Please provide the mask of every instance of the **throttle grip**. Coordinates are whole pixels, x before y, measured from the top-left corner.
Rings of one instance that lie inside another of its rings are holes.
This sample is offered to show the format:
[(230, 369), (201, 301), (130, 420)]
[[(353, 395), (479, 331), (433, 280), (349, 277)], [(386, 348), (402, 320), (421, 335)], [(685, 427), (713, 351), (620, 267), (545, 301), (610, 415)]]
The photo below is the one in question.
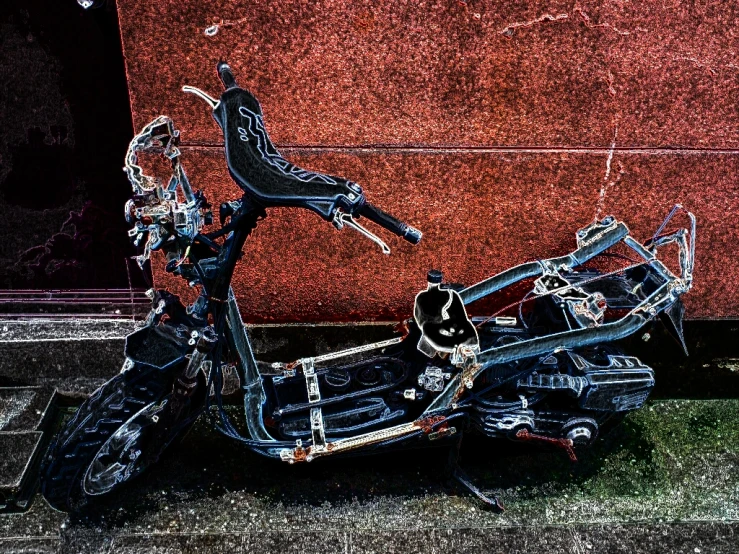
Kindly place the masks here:
[(366, 202), (357, 212), (357, 215), (363, 216), (384, 228), (399, 236), (412, 244), (418, 244), (422, 237), (422, 233), (413, 227), (397, 219), (391, 215), (374, 206)]

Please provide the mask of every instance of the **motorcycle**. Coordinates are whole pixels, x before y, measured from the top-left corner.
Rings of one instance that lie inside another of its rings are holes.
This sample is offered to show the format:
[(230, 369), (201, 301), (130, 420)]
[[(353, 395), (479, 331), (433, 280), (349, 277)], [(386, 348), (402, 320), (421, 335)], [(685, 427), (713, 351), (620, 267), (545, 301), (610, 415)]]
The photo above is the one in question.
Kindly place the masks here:
[[(689, 226), (670, 232), (664, 231), (681, 206), (676, 206), (651, 239), (643, 243), (632, 237), (626, 225), (611, 216), (596, 220), (576, 232), (576, 248), (564, 256), (524, 263), (468, 287), (445, 283), (441, 271), (428, 271), (428, 287), (416, 296), (412, 315), (395, 338), (285, 363), (257, 363), (230, 284), (243, 244), (270, 207), (293, 207), (311, 210), (338, 229), (353, 228), (389, 254), (386, 243), (361, 223), (365, 219), (416, 245), (422, 233), (369, 203), (361, 186), (346, 179), (303, 169), (283, 159), (267, 135), (259, 102), (249, 91), (239, 87), (229, 66), (221, 61), (217, 69), (225, 90), (217, 100), (195, 87), (183, 87), (207, 102), (224, 135), (226, 163), (244, 196), (219, 205), (220, 229), (204, 232), (213, 225), (212, 209), (201, 191), (194, 191), (180, 162), (179, 133), (169, 118), (160, 115), (132, 139), (124, 168), (135, 192), (125, 209), (134, 242), (145, 249), (137, 259), (143, 268), (154, 250), (164, 254), (167, 272), (185, 279), (199, 294), (190, 306), (166, 290), (149, 290), (154, 305), (143, 326), (127, 337), (123, 371), (94, 392), (56, 436), (41, 464), (41, 492), (52, 507), (71, 511), (121, 488), (149, 467), (205, 413), (218, 430), (265, 457), (295, 465), (322, 458), (443, 444), (455, 453), (465, 433), (552, 445), (576, 460), (576, 450), (592, 444), (604, 426), (643, 406), (655, 384), (653, 370), (613, 344), (659, 317), (682, 344), (682, 295), (692, 287), (696, 218), (686, 210)], [(527, 279), (534, 285), (521, 300), (486, 318), (468, 316), (467, 306)], [(224, 376), (235, 370), (244, 407), (244, 424), (239, 428), (224, 407)], [(139, 163), (139, 153), (154, 153), (170, 163), (173, 172), (167, 184), (144, 173)], [(483, 494), (459, 468), (453, 454), (450, 475), (492, 509), (502, 509), (500, 499)], [(666, 245), (677, 245), (679, 270), (671, 270), (656, 254)], [(584, 265), (606, 255), (609, 262), (629, 260), (628, 266), (606, 271)]]

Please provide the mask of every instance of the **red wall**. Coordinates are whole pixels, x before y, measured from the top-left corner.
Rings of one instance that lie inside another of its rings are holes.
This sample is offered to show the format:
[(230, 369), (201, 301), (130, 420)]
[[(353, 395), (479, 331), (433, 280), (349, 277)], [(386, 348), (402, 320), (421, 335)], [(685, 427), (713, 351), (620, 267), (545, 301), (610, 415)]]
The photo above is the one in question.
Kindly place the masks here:
[[(277, 209), (256, 230), (234, 284), (249, 321), (310, 321), (400, 318), (410, 315), (413, 297), (430, 267), (441, 267), (449, 280), (470, 283), (517, 263), (564, 253), (574, 248), (574, 232), (594, 218), (605, 185), (601, 211), (624, 219), (638, 238), (647, 238), (675, 202), (682, 202), (698, 216), (695, 289), (685, 299), (690, 318), (739, 317), (738, 207), (739, 121), (737, 90), (739, 83), (739, 10), (735, 4), (718, 1), (690, 7), (681, 2), (552, 2), (541, 8), (539, 2), (388, 1), (365, 4), (340, 1), (160, 1), (118, 0), (134, 122), (138, 128), (160, 113), (170, 115), (182, 132), (184, 163), (194, 184), (216, 200), (238, 196), (224, 164), (219, 130), (204, 103), (178, 90), (187, 83), (217, 95), (221, 89), (213, 67), (220, 58), (229, 61), (239, 81), (261, 99), (269, 134), (286, 157), (305, 167), (345, 176), (362, 184), (370, 200), (424, 231), (424, 241), (416, 248), (386, 236), (394, 254), (388, 257), (349, 229), (338, 232), (313, 214)], [(216, 23), (220, 27), (213, 37), (203, 31)]]

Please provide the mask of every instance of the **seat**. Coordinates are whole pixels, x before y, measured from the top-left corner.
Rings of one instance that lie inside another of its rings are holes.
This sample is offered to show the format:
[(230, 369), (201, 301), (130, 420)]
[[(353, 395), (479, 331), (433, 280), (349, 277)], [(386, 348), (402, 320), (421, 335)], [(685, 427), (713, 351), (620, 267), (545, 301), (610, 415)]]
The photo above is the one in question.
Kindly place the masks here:
[(247, 90), (233, 86), (223, 93), (213, 113), (224, 134), (226, 159), (231, 176), (243, 191), (265, 207), (279, 207), (294, 206), (310, 209), (329, 221), (333, 219), (335, 211), (340, 208), (347, 212), (353, 212), (363, 204), (364, 198), (361, 187), (355, 183), (343, 178), (302, 169), (284, 159), (272, 143), (265, 129), (261, 107), (257, 99)]

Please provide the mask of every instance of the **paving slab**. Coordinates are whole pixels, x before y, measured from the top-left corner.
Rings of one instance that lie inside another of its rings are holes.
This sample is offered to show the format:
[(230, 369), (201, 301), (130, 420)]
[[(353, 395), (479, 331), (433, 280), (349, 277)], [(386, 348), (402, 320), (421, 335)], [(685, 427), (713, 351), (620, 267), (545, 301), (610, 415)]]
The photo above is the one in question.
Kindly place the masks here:
[(47, 446), (50, 435), (47, 431), (53, 427), (57, 396), (54, 387), (22, 387), (0, 388), (0, 513), (10, 511), (27, 509), (36, 486), (36, 473), (37, 463)]
[(17, 488), (21, 483), (24, 476), (27, 465), (36, 450), (42, 436), (42, 432), (38, 431), (28, 431), (26, 432), (18, 432), (8, 433), (0, 432), (0, 452), (3, 454), (0, 457), (0, 490), (13, 489)]
[(59, 539), (22, 538), (11, 538), (9, 539), (0, 539), (0, 552), (7, 554), (57, 554), (61, 543)]
[(163, 554), (188, 554), (213, 552), (218, 553), (240, 554), (254, 551), (253, 549), (245, 550), (244, 536), (239, 534), (222, 533), (224, 534), (178, 534), (134, 535), (117, 536), (112, 543), (112, 550), (118, 554), (136, 554), (148, 552), (155, 552)]
[(372, 532), (334, 531), (319, 533), (284, 532), (201, 534), (183, 533), (139, 535), (97, 536), (68, 534), (62, 538), (24, 538), (0, 539), (0, 552), (12, 554), (46, 554), (63, 552), (143, 554), (153, 552), (161, 554), (189, 554), (205, 552), (215, 554), (238, 554), (245, 552), (256, 554), (280, 552), (362, 554), (463, 552), (469, 554), (521, 554), (558, 552), (577, 554), (593, 553), (670, 554), (732, 554), (736, 552), (738, 525), (731, 523), (693, 522), (680, 523), (613, 525), (528, 526), (418, 530), (397, 530)]
[(18, 387), (16, 388), (0, 388), (0, 432), (6, 432), (35, 429), (40, 422), (50, 398), (48, 389), (40, 387)]
[(0, 432), (0, 514), (7, 511), (24, 510), (29, 504), (36, 482), (35, 463), (46, 446), (42, 431), (27, 431), (25, 432)]
[(257, 456), (214, 432), (202, 419), (182, 443), (129, 489), (97, 505), (94, 512), (73, 516), (54, 511), (38, 497), (27, 514), (0, 517), (0, 548), (47, 549), (55, 539), (61, 552), (273, 552), (277, 550), (308, 552), (498, 552), (697, 552), (733, 552), (739, 511), (739, 436), (732, 423), (739, 418), (739, 400), (669, 400), (652, 402), (572, 464), (561, 453), (468, 438), (462, 452), (463, 466), (483, 490), (503, 496), (507, 509), (502, 515), (484, 511), (476, 501), (440, 480), (446, 455), (442, 448), (289, 467)]

